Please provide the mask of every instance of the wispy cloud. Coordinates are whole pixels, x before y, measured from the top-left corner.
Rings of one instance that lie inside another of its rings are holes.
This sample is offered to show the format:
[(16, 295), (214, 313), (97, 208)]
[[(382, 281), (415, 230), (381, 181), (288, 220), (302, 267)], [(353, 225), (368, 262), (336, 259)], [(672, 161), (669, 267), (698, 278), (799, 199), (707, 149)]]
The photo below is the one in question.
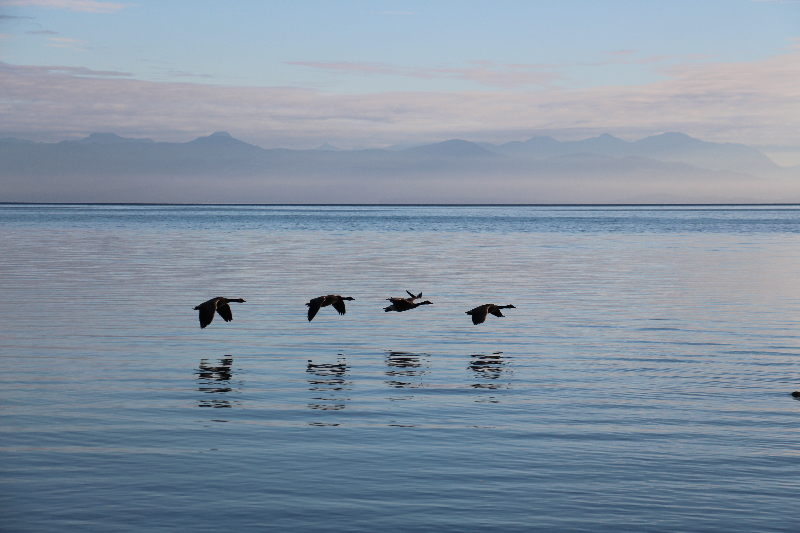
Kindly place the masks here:
[(630, 49), (607, 52), (600, 56), (611, 56), (611, 60), (606, 60), (595, 62), (581, 63), (577, 66), (601, 66), (614, 64), (637, 65), (641, 65), (652, 64), (669, 60), (686, 60), (691, 58), (688, 56), (664, 55), (653, 55), (641, 57), (635, 57), (639, 50)]
[(167, 77), (174, 78), (191, 78), (214, 79), (218, 77), (213, 75), (207, 74), (199, 74), (188, 71), (182, 70), (167, 69), (165, 72)]
[(8, 6), (37, 7), (49, 9), (64, 9), (77, 12), (106, 13), (113, 13), (124, 8), (124, 4), (120, 3), (109, 2), (90, 0), (0, 0), (0, 6)]
[(631, 57), (636, 51), (625, 51), (623, 52), (612, 52), (608, 54), (612, 57), (607, 60), (580, 63), (575, 65), (583, 67), (588, 66), (592, 67), (614, 65), (645, 65), (652, 64), (672, 60), (688, 59), (685, 57), (681, 57), (673, 55), (654, 55), (642, 57)]
[[(77, 136), (94, 131), (119, 131), (128, 135), (183, 141), (215, 130), (227, 130), (243, 139), (265, 146), (313, 146), (325, 141), (347, 146), (432, 141), (453, 138), (511, 140), (546, 132), (563, 139), (589, 136), (607, 132), (632, 139), (667, 131), (681, 131), (706, 140), (785, 145), (800, 145), (800, 105), (800, 50), (763, 60), (737, 63), (712, 62), (675, 64), (662, 69), (663, 80), (637, 86), (613, 86), (572, 89), (506, 90), (451, 92), (392, 92), (372, 94), (331, 94), (307, 89), (242, 87), (172, 82), (148, 82), (131, 79), (128, 73), (61, 67), (27, 67), (0, 63), (0, 113), (6, 131), (29, 132), (33, 136)], [(346, 68), (391, 69), (385, 66), (346, 64)]]
[(47, 40), (50, 41), (46, 46), (65, 48), (70, 48), (82, 51), (86, 51), (85, 45), (90, 44), (86, 41), (81, 40), (66, 38), (56, 38), (52, 37)]
[[(27, 66), (13, 65), (0, 62), (0, 73), (19, 78), (25, 78), (30, 76), (37, 78), (42, 75), (63, 75), (80, 78), (87, 77), (95, 78), (102, 77), (111, 77), (115, 78), (126, 77), (133, 77), (132, 73), (121, 72), (117, 71), (99, 71), (81, 67), (51, 66)], [(0, 95), (4, 94), (0, 91)]]
[(553, 88), (556, 83), (564, 84), (567, 78), (560, 72), (566, 69), (577, 67), (599, 67), (615, 65), (653, 65), (670, 61), (684, 61), (697, 58), (684, 57), (669, 55), (656, 55), (637, 57), (637, 50), (620, 50), (601, 54), (602, 59), (598, 61), (577, 63), (549, 64), (534, 64), (504, 63), (486, 60), (471, 60), (466, 67), (441, 66), (437, 67), (407, 67), (383, 63), (340, 61), (319, 62), (315, 61), (303, 61), (291, 62), (287, 64), (343, 74), (396, 76), (426, 79), (454, 79), (470, 81), (488, 87), (495, 87), (503, 89), (515, 89), (535, 87), (548, 87)]
[(54, 31), (48, 30), (35, 30), (31, 31), (26, 31), (26, 34), (33, 35), (59, 35), (59, 33)]
[(472, 81), (488, 86), (506, 88), (511, 88), (529, 86), (545, 86), (560, 78), (560, 74), (547, 70), (553, 68), (549, 65), (504, 64), (488, 61), (472, 61), (469, 67), (460, 68), (446, 67), (431, 68), (413, 67), (404, 67), (378, 63), (337, 61), (339, 62), (289, 62), (288, 64), (344, 73), (355, 73), (365, 75), (388, 75), (430, 79), (444, 79), (448, 78)]
[(50, 41), (59, 42), (57, 43), (74, 44), (87, 44), (87, 41), (77, 40), (78, 39), (62, 38), (49, 38)]

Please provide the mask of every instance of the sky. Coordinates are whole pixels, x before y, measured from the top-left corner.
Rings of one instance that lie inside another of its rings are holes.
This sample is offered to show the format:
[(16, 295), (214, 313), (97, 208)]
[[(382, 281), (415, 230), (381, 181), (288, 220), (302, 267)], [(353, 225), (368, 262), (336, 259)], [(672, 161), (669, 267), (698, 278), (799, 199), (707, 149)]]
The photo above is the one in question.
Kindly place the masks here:
[(674, 130), (708, 141), (745, 143), (789, 160), (800, 152), (800, 2), (787, 0), (555, 1), (199, 1), (0, 0), (0, 134), (47, 142), (80, 138), (98, 130), (179, 143), (220, 130), (262, 147), (311, 148), (327, 142), (347, 149), (439, 141), (455, 138), (498, 143), (545, 135), (569, 141), (609, 133), (630, 141)]

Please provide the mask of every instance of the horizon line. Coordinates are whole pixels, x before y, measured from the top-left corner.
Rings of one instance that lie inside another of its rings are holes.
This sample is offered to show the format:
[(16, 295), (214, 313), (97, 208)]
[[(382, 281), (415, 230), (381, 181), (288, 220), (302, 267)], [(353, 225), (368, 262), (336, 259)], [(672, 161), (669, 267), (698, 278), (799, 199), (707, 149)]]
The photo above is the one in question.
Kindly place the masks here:
[(800, 207), (800, 202), (761, 202), (687, 203), (523, 203), (519, 204), (509, 203), (343, 203), (209, 203), (111, 202), (12, 202), (0, 201), (0, 206), (14, 205), (53, 206), (191, 206), (210, 207), (215, 206), (224, 207), (716, 207), (729, 206), (733, 207), (742, 206), (795, 206)]

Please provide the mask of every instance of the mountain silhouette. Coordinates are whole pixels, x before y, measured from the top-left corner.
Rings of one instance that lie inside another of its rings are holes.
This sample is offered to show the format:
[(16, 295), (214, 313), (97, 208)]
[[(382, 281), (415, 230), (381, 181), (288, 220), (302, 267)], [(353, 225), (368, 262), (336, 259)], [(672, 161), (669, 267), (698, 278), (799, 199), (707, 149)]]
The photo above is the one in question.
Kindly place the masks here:
[(543, 136), (534, 137), (526, 141), (514, 141), (496, 146), (493, 150), (499, 153), (520, 157), (531, 157), (542, 159), (563, 155), (583, 153), (619, 157), (634, 156), (645, 157), (666, 162), (683, 162), (707, 169), (753, 172), (768, 172), (780, 168), (765, 155), (759, 151), (742, 144), (726, 143), (722, 144), (698, 140), (682, 133), (669, 132), (652, 136), (633, 142), (628, 142), (608, 134), (579, 141), (557, 141), (551, 137)]
[(488, 150), (475, 143), (463, 140), (455, 139), (446, 141), (404, 149), (400, 153), (415, 156), (454, 157), (459, 158), (470, 157), (468, 158), (481, 157), (497, 158), (498, 154)]
[(235, 203), (364, 203), (394, 201), (449, 203), (511, 203), (616, 202), (631, 198), (748, 198), (785, 202), (800, 197), (800, 167), (780, 168), (758, 151), (743, 145), (710, 143), (677, 133), (666, 133), (631, 143), (607, 134), (579, 141), (560, 141), (544, 136), (497, 146), (458, 139), (401, 149), (335, 150), (264, 149), (235, 138), (223, 131), (182, 143), (150, 142), (146, 139), (130, 139), (111, 133), (95, 133), (77, 142), (39, 143), (12, 138), (0, 139), (0, 201)]
[(324, 143), (324, 144), (316, 148), (316, 150), (325, 151), (344, 151), (344, 150), (328, 143)]
[(185, 144), (189, 147), (200, 147), (204, 149), (225, 150), (245, 150), (249, 151), (258, 150), (263, 150), (256, 146), (234, 138), (228, 132), (220, 131), (205, 137), (200, 137)]
[(131, 143), (153, 143), (153, 140), (149, 138), (126, 138), (113, 133), (92, 133), (87, 137), (76, 142), (84, 144), (108, 144)]

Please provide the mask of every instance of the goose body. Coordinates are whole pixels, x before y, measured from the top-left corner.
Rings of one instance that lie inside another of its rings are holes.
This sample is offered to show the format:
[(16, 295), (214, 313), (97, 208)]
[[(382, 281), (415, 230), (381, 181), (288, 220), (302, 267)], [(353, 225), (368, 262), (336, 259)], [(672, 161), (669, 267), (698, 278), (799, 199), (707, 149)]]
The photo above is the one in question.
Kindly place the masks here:
[(392, 302), (390, 306), (384, 308), (385, 312), (395, 311), (397, 312), (401, 312), (415, 308), (421, 305), (433, 304), (431, 303), (433, 302), (427, 301), (419, 303), (415, 303), (415, 300), (420, 299), (422, 295), (422, 292), (416, 295), (407, 290), (406, 291), (409, 296), (408, 298), (396, 298), (390, 297), (385, 300)]
[(343, 297), (339, 295), (328, 295), (311, 299), (308, 303), (304, 304), (309, 307), (308, 312), (308, 321), (310, 322), (318, 312), (320, 308), (332, 305), (340, 315), (344, 315), (346, 311), (344, 300), (351, 301), (355, 299), (351, 297)]
[(385, 312), (395, 311), (397, 312), (401, 312), (416, 308), (422, 305), (432, 305), (432, 302), (428, 301), (418, 302), (412, 301), (415, 299), (409, 298), (387, 298), (391, 303), (391, 305), (384, 308)]
[(515, 308), (515, 305), (509, 305), (499, 306), (491, 303), (479, 306), (464, 313), (471, 315), (472, 317), (473, 324), (477, 325), (483, 323), (489, 314), (499, 317), (504, 317), (500, 309), (511, 308)]
[(199, 311), (199, 319), (201, 328), (208, 326), (213, 319), (216, 312), (227, 322), (233, 321), (231, 309), (228, 304), (231, 302), (245, 303), (245, 299), (230, 299), (222, 297), (216, 297), (197, 306), (193, 309)]

